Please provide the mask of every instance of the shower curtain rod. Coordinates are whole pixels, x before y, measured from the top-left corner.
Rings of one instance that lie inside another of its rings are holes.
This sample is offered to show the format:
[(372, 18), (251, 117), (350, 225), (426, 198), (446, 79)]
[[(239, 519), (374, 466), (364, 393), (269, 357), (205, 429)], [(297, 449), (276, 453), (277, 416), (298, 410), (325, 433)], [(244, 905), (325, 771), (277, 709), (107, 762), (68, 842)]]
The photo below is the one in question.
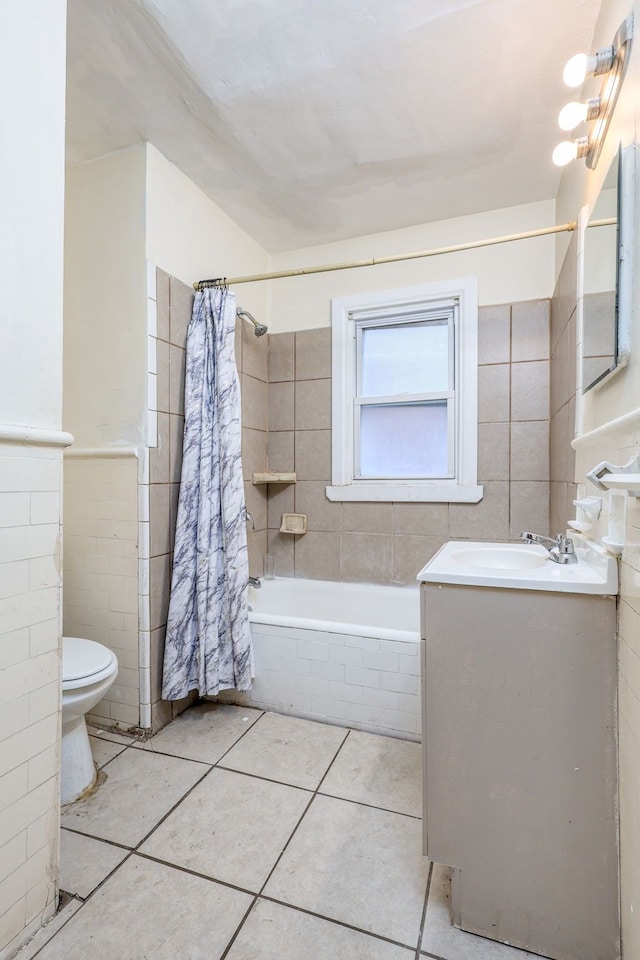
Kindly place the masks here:
[[(194, 290), (201, 290), (206, 288), (235, 285), (239, 284), (336, 271), (429, 257), (464, 251), (514, 241), (550, 235), (565, 232), (573, 232), (576, 228), (576, 222), (572, 221), (559, 225), (498, 237), (411, 253), (372, 258), (341, 263), (335, 263), (267, 273), (225, 278), (217, 278), (198, 281), (193, 284)], [(590, 227), (611, 225), (617, 223), (616, 218), (607, 218), (589, 223)]]

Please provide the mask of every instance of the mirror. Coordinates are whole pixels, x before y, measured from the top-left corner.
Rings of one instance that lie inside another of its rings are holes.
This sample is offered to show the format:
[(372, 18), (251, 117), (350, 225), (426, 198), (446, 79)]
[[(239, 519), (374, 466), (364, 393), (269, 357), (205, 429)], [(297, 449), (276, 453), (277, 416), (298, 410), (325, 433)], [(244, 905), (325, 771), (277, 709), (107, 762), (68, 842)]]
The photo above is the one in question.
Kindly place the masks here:
[(583, 392), (603, 383), (628, 361), (628, 349), (631, 239), (630, 232), (633, 221), (634, 180), (633, 173), (633, 146), (624, 152), (620, 149), (610, 166), (591, 214), (584, 234), (582, 372)]

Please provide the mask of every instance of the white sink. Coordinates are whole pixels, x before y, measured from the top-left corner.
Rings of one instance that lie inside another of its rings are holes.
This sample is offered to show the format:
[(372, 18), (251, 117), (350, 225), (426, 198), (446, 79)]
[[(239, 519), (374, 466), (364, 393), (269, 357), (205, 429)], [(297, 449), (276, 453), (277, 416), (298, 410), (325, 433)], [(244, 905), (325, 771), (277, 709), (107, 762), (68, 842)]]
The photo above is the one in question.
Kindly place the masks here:
[(543, 548), (525, 545), (513, 545), (489, 543), (468, 548), (457, 550), (451, 552), (451, 560), (464, 565), (469, 565), (480, 568), (507, 571), (532, 569), (538, 567), (543, 566), (550, 561), (548, 552)]
[(599, 545), (572, 531), (578, 562), (569, 564), (560, 564), (551, 560), (548, 551), (539, 544), (453, 541), (444, 545), (419, 573), (417, 579), (424, 582), (444, 583), (585, 594), (615, 595), (618, 590), (617, 561)]

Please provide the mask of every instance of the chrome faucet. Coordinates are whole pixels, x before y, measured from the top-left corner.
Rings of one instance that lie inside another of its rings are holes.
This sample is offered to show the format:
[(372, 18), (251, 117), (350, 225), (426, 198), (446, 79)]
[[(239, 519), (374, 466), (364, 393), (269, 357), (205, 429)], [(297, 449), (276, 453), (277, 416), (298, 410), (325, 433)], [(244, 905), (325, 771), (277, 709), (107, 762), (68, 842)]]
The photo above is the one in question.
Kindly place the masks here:
[(255, 525), (255, 521), (253, 516), (251, 512), (245, 508), (245, 514), (247, 523), (251, 524), (251, 528), (254, 532), (256, 528)]
[(576, 563), (578, 560), (572, 539), (559, 532), (555, 539), (525, 531), (521, 533), (520, 539), (529, 543), (538, 543), (545, 547), (549, 552), (550, 559), (556, 563), (565, 564)]
[(259, 589), (261, 588), (261, 581), (259, 577), (255, 577), (249, 576), (248, 581), (249, 586)]

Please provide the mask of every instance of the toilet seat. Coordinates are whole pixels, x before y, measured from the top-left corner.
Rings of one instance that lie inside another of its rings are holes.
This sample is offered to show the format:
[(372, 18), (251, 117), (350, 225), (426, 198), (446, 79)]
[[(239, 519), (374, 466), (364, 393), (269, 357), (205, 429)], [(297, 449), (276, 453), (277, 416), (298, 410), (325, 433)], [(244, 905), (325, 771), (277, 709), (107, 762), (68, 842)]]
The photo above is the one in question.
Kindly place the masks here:
[(95, 683), (112, 673), (117, 663), (117, 659), (110, 649), (99, 643), (84, 638), (68, 637), (63, 637), (62, 654), (62, 679), (63, 689), (69, 690)]

